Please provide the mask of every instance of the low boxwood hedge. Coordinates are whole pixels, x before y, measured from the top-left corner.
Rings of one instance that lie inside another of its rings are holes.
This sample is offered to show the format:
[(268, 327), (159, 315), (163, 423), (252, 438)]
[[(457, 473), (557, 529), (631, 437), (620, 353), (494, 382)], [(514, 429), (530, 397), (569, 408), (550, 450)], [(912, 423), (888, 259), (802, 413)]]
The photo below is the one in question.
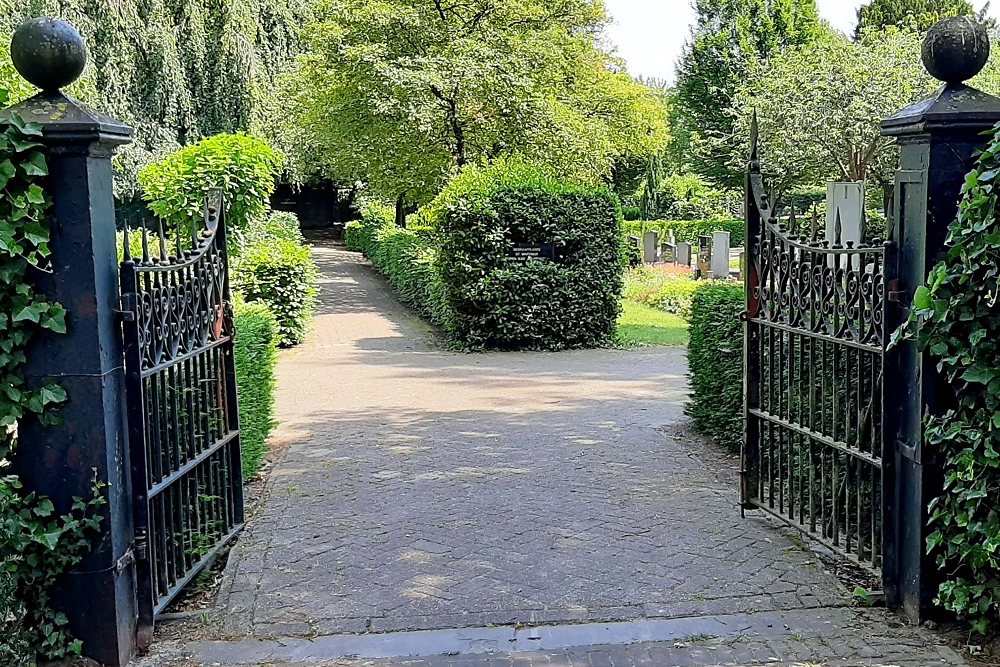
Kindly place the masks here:
[(676, 241), (690, 243), (696, 246), (698, 241), (698, 237), (704, 235), (711, 235), (716, 231), (728, 231), (730, 235), (730, 242), (732, 247), (740, 247), (745, 245), (745, 221), (736, 219), (725, 219), (713, 220), (680, 220), (632, 221), (624, 223), (624, 232), (626, 236), (636, 236), (641, 238), (645, 232), (652, 231), (658, 232), (662, 241), (666, 241), (672, 229)]
[(233, 262), (233, 279), (238, 293), (248, 302), (261, 302), (267, 305), (276, 318), (279, 332), (279, 343), (283, 348), (299, 344), (304, 338), (311, 320), (318, 291), (319, 273), (308, 247), (294, 241), (275, 238), (246, 248)]
[(275, 368), (277, 355), (278, 327), (276, 320), (266, 305), (259, 303), (250, 304), (238, 303), (234, 309), (234, 321), (236, 330), (234, 356), (238, 391), (244, 478), (250, 479), (259, 471), (267, 451), (267, 440), (274, 425), (275, 385)]
[(745, 292), (741, 285), (723, 282), (709, 281), (700, 283), (692, 298), (688, 353), (691, 399), (685, 409), (694, 422), (696, 430), (738, 451), (743, 438), (743, 352), (744, 326), (740, 316), (745, 310)]

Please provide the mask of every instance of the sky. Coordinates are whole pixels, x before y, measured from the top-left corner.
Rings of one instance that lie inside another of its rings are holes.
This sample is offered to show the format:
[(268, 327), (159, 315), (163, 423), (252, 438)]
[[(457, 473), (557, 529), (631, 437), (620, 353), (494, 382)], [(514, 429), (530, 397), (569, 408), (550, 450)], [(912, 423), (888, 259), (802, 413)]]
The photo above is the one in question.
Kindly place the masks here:
[[(611, 45), (617, 49), (617, 54), (627, 62), (630, 73), (636, 76), (655, 77), (673, 81), (674, 65), (689, 34), (694, 15), (690, 0), (605, 0), (605, 4), (614, 22), (609, 29), (608, 37)], [(863, 4), (863, 0), (817, 0), (821, 16), (839, 30), (850, 34), (855, 27), (857, 6)], [(1000, 0), (992, 2), (990, 14), (1000, 19)], [(978, 8), (985, 4), (985, 0), (972, 0)]]

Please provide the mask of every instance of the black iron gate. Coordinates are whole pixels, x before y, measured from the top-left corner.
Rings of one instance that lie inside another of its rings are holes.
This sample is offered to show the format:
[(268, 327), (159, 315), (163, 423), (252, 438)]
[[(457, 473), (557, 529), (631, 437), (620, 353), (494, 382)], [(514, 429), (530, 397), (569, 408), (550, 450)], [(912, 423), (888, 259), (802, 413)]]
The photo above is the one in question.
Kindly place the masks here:
[(794, 214), (781, 220), (766, 190), (757, 157), (757, 134), (754, 126), (752, 157), (747, 186), (747, 237), (748, 251), (745, 367), (746, 428), (743, 452), (741, 498), (744, 509), (760, 509), (811, 535), (838, 552), (876, 571), (881, 571), (883, 542), (883, 363), (885, 347), (886, 261), (892, 245), (879, 241), (843, 242), (840, 219), (828, 238), (815, 217), (801, 225)]
[(217, 192), (205, 204), (203, 219), (169, 231), (159, 222), (124, 232), (124, 259), (121, 269), (127, 387), (127, 405), (135, 520), (140, 647), (149, 646), (154, 619), (239, 531), (244, 521), (240, 439), (235, 381), (226, 234), (221, 197)]

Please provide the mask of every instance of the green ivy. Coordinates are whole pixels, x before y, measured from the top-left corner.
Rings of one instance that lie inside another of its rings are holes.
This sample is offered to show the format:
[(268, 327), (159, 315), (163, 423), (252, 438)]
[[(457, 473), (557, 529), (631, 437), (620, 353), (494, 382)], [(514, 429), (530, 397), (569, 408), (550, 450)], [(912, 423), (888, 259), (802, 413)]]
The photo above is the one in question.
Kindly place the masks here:
[(928, 418), (925, 433), (927, 445), (943, 459), (945, 490), (930, 506), (930, 533), (926, 544), (945, 577), (937, 598), (938, 604), (971, 622), (976, 632), (985, 633), (1000, 621), (1000, 418), (1000, 307), (1000, 177), (1000, 124), (973, 171), (967, 176), (958, 215), (949, 232), (947, 256), (931, 270), (927, 284), (917, 289), (909, 323), (894, 336), (894, 344), (904, 338), (913, 338), (936, 362), (937, 371), (950, 390), (939, 410)]
[[(54, 410), (67, 399), (65, 391), (55, 383), (32, 389), (25, 383), (26, 347), (42, 330), (60, 334), (66, 331), (65, 309), (40, 297), (30, 285), (30, 273), (51, 270), (47, 210), (50, 203), (43, 186), (48, 170), (40, 142), (41, 128), (15, 116), (8, 119), (0, 132), (0, 665), (33, 664), (37, 658), (54, 659), (80, 653), (81, 645), (66, 633), (67, 619), (50, 607), (49, 591), (59, 576), (81, 561), (89, 546), (88, 534), (100, 524), (95, 511), (104, 501), (96, 489), (92, 501), (76, 499), (68, 515), (58, 516), (51, 500), (26, 492), (17, 477), (9, 474), (11, 457), (17, 455), (17, 423), (30, 418), (50, 426), (57, 422)], [(6, 102), (7, 94), (0, 90), (0, 106)]]

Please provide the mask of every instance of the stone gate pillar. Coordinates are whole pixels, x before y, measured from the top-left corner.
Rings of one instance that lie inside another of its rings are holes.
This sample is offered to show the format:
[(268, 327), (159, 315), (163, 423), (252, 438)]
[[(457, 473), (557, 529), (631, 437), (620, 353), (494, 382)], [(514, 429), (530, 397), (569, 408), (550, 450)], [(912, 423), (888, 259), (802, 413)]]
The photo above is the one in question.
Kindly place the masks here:
[[(944, 20), (930, 30), (923, 46), (923, 61), (929, 72), (945, 84), (931, 97), (906, 108), (882, 122), (883, 135), (896, 138), (900, 148), (900, 167), (896, 177), (894, 203), (888, 235), (893, 244), (886, 261), (891, 305), (887, 314), (886, 331), (890, 334), (906, 319), (915, 289), (926, 282), (928, 272), (943, 253), (949, 225), (955, 220), (965, 177), (974, 166), (975, 154), (987, 141), (981, 134), (1000, 121), (1000, 99), (963, 84), (984, 68), (991, 50), (986, 28), (965, 17)], [(885, 501), (884, 505), (885, 539), (884, 568), (887, 602), (917, 621), (927, 617), (938, 583), (935, 564), (926, 554), (928, 503), (942, 491), (942, 479), (937, 454), (926, 445), (923, 433), (924, 418), (940, 404), (948, 389), (939, 382), (932, 360), (918, 351), (914, 342), (904, 342), (886, 353), (884, 383)]]
[(120, 307), (111, 160), (115, 148), (130, 141), (131, 129), (116, 120), (98, 114), (59, 92), (81, 75), (87, 58), (84, 41), (70, 25), (62, 21), (44, 18), (27, 21), (15, 34), (11, 48), (12, 60), (23, 77), (44, 92), (3, 112), (41, 125), (50, 174), (46, 188), (54, 203), (49, 215), (53, 273), (34, 272), (32, 281), (39, 292), (67, 309), (67, 335), (41, 334), (28, 351), (27, 380), (33, 387), (55, 379), (66, 391), (70, 400), (61, 410), (62, 426), (46, 427), (27, 421), (20, 426), (16, 469), (28, 489), (49, 496), (61, 512), (69, 509), (73, 496), (89, 497), (95, 472), (109, 503), (101, 508), (104, 518), (93, 552), (53, 590), (54, 605), (68, 616), (71, 634), (83, 641), (85, 655), (111, 667), (121, 667), (132, 657), (135, 637), (135, 603), (128, 456), (123, 405), (123, 351), (117, 311)]

